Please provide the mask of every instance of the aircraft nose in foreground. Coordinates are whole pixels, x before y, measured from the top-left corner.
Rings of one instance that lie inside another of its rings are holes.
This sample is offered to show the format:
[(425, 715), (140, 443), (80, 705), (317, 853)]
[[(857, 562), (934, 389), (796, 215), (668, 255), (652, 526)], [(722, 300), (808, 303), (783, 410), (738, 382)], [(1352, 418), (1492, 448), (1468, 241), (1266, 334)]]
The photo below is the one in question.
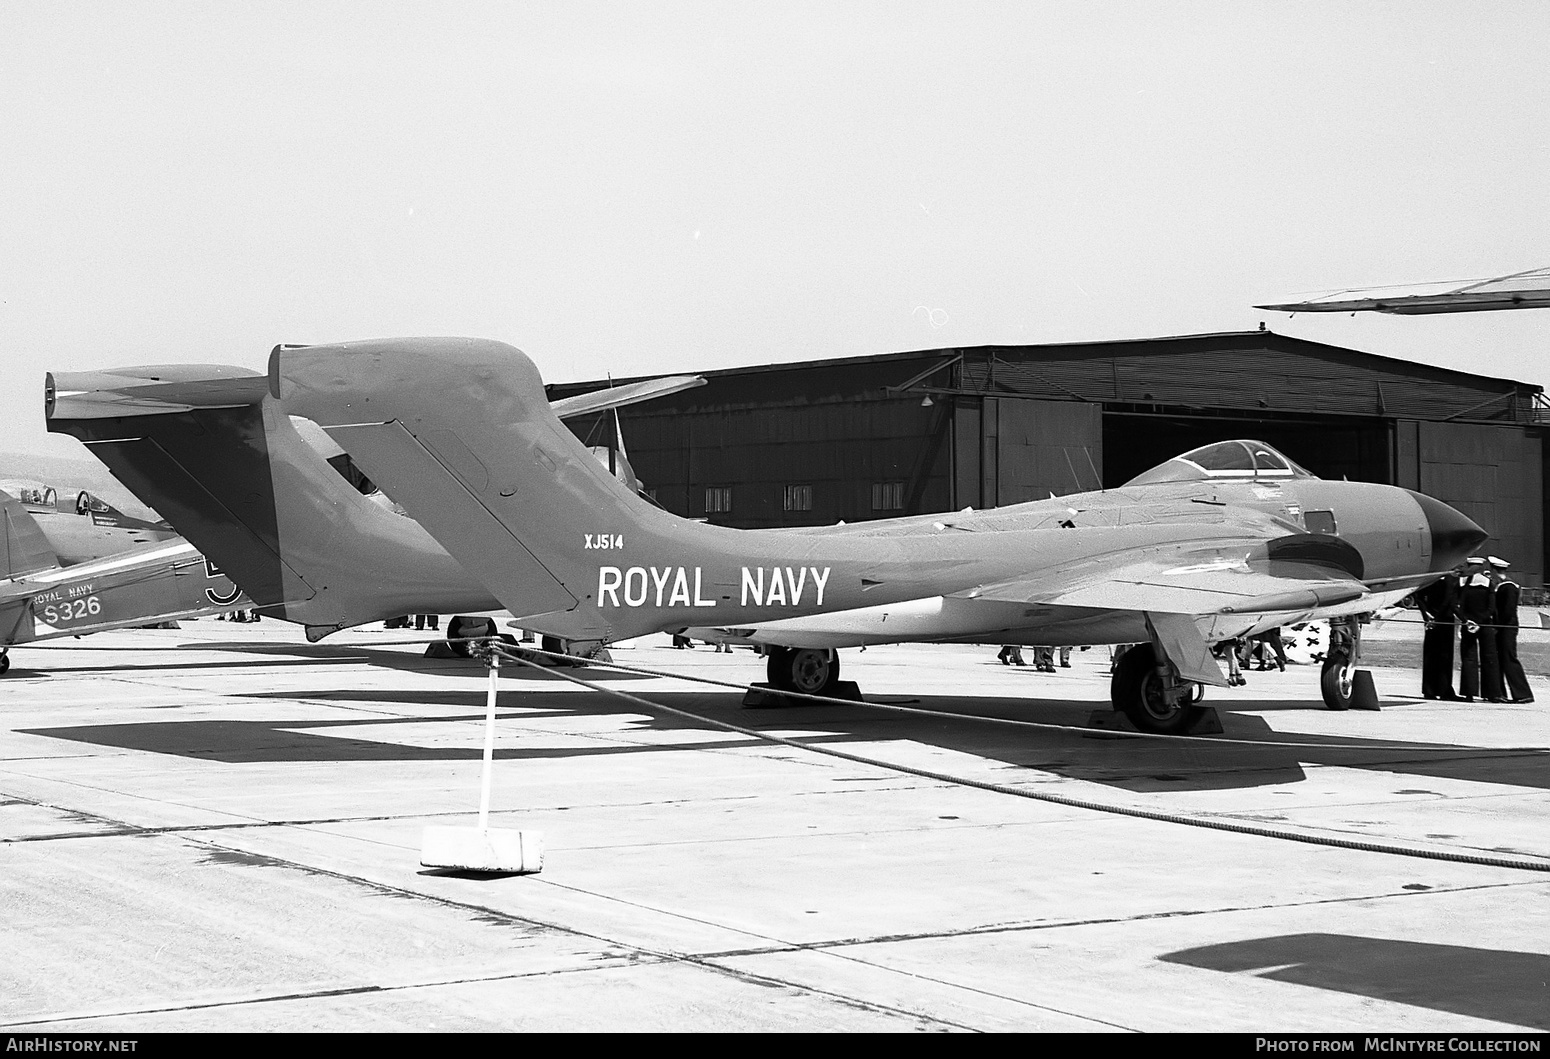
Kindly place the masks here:
[(1421, 508), (1429, 526), (1432, 548), (1431, 566), (1434, 571), (1448, 570), (1457, 565), (1489, 538), (1490, 534), (1469, 518), (1450, 506), (1434, 498), (1421, 493), (1407, 490)]

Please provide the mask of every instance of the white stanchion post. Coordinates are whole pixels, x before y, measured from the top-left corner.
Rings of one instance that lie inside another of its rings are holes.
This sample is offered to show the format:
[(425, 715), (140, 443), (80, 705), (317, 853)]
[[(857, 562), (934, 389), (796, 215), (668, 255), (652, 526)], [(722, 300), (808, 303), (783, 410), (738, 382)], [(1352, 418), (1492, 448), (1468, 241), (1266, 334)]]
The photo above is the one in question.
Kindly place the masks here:
[(528, 874), (541, 872), (543, 857), (543, 836), (541, 832), (492, 829), (488, 825), (492, 786), (496, 699), (498, 687), (499, 659), (496, 646), (491, 643), (487, 660), (489, 671), (478, 827), (429, 826), (424, 829), (420, 862), (422, 866), (480, 872)]
[(495, 708), (498, 684), (499, 656), (492, 651), (489, 660), (485, 738), (483, 756), (479, 818), (479, 830), (487, 830), (491, 792), (495, 722)]

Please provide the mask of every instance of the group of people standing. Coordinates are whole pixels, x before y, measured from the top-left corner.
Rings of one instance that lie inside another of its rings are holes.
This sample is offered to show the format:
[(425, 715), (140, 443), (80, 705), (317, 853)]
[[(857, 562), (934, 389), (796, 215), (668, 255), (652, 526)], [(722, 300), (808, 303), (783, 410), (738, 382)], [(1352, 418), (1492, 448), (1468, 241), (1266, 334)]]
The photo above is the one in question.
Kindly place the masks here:
[[(1519, 585), (1510, 577), (1508, 561), (1494, 557), (1469, 557), (1458, 569), (1414, 595), (1427, 626), (1423, 640), (1422, 697), (1450, 701), (1533, 702), (1533, 697), (1517, 652)], [(1453, 681), (1455, 637), (1459, 647), (1459, 684), (1456, 692)]]
[[(1055, 672), (1055, 660), (1057, 649), (1059, 654), (1059, 666), (1070, 669), (1070, 657), (1073, 647), (1034, 646), (1033, 650), (1035, 654), (1035, 664), (1038, 671), (1045, 672)], [(1017, 666), (1027, 666), (1022, 654), (1021, 645), (1004, 645), (997, 656), (1002, 665)]]
[[(439, 623), (439, 615), (429, 614), (417, 614), (412, 616), (414, 629), (421, 630), (428, 628), (437, 631)], [(411, 615), (403, 615), (388, 619), (383, 623), (385, 629), (410, 629)]]

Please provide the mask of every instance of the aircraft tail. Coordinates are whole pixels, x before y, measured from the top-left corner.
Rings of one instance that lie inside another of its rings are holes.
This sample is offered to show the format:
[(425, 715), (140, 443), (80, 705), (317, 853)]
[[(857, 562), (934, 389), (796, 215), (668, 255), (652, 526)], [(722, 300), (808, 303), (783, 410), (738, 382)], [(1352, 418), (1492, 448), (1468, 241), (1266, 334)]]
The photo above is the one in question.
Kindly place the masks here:
[(313, 639), (342, 627), (407, 613), (489, 609), (495, 601), (417, 525), (361, 495), (300, 436), (285, 410), (269, 396), (266, 378), (246, 369), (219, 365), (177, 365), (48, 375), (45, 404), (48, 429), (80, 438), (139, 499), (167, 518), (197, 549), (241, 587), (264, 613), (307, 625)]
[(681, 519), (646, 503), (610, 474), (560, 421), (548, 402), (538, 370), (524, 354), (503, 343), (470, 339), (423, 338), (368, 341), (276, 350), (270, 360), (270, 389), (288, 408), (317, 422), (456, 556), (479, 559), (478, 574), (496, 596), (529, 627), (575, 640), (610, 639), (615, 631), (596, 608), (599, 557), (580, 553), (673, 541), (693, 548), (692, 538), (728, 532)]
[(21, 503), (6, 493), (0, 491), (0, 534), (4, 535), (0, 543), (0, 581), (58, 566), (59, 560), (36, 521)]

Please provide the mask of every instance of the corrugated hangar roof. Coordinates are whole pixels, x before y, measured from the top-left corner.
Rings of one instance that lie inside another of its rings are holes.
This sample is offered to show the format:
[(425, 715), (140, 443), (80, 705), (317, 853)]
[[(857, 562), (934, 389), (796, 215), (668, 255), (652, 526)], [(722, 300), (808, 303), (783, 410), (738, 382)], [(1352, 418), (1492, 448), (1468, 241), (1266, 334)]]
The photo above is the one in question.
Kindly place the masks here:
[[(710, 384), (670, 402), (680, 409), (859, 400), (895, 397), (901, 392), (1078, 400), (1110, 405), (1246, 409), (1297, 414), (1381, 416), (1412, 419), (1534, 423), (1545, 422), (1538, 385), (1433, 366), (1260, 330), (1075, 343), (954, 347), (702, 371)], [(566, 396), (608, 385), (602, 381), (554, 385), (550, 396)], [(744, 390), (737, 381), (755, 378), (758, 386)]]

